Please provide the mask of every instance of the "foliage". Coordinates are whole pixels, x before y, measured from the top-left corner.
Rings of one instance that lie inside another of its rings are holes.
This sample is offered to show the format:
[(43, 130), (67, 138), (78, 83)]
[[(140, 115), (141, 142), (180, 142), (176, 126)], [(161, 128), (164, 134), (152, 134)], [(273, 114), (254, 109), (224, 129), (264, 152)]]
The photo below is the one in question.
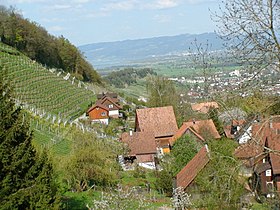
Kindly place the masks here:
[(202, 147), (202, 146), (203, 145), (189, 135), (184, 135), (176, 141), (172, 148), (171, 153), (173, 160), (172, 168), (173, 174), (174, 176), (181, 171), (181, 170), (197, 153)]
[(132, 188), (124, 189), (123, 188), (120, 184), (116, 190), (112, 190), (109, 192), (102, 192), (102, 195), (100, 200), (93, 200), (93, 204), (91, 205), (87, 205), (88, 209), (93, 210), (104, 209), (121, 210), (125, 210), (132, 209), (130, 210), (139, 209), (143, 209), (148, 206), (147, 205), (146, 199), (142, 194), (138, 192), (136, 188)]
[(158, 76), (150, 76), (147, 80), (147, 91), (149, 96), (148, 97), (148, 107), (152, 107), (173, 106), (175, 109), (178, 104), (179, 100), (179, 96), (177, 95), (176, 90), (174, 83), (166, 78)]
[(156, 75), (156, 74), (152, 69), (148, 68), (138, 69), (131, 68), (127, 68), (125, 69), (111, 72), (106, 76), (104, 78), (109, 84), (114, 86), (118, 88), (125, 88), (125, 87), (137, 82), (137, 78), (141, 79), (149, 75)]
[(156, 188), (158, 191), (166, 193), (167, 196), (172, 196), (173, 188), (173, 178), (174, 176), (172, 170), (173, 157), (169, 154), (167, 154), (161, 159), (160, 164), (162, 170), (158, 171), (155, 172), (156, 180), (155, 182)]
[(157, 176), (156, 183), (157, 188), (160, 192), (162, 190), (169, 196), (171, 196), (173, 192), (173, 179), (182, 169), (197, 153), (201, 148), (202, 146), (195, 140), (190, 137), (192, 136), (185, 135), (184, 136), (177, 140), (173, 146), (171, 151), (170, 154), (165, 154), (163, 158), (160, 163), (162, 170), (156, 173), (156, 178)]
[(173, 190), (173, 196), (172, 200), (173, 206), (174, 208), (179, 210), (181, 209), (183, 210), (191, 207), (192, 203), (190, 198), (191, 196), (186, 193), (182, 187), (179, 187)]
[(244, 187), (243, 185), (245, 182), (239, 174), (239, 169), (241, 164), (234, 158), (232, 154), (238, 143), (228, 139), (222, 139), (220, 140), (214, 140), (209, 142), (210, 156), (211, 154), (210, 161), (197, 177), (195, 181), (198, 187), (198, 192), (201, 196), (199, 200), (193, 201), (195, 205), (200, 208), (206, 207), (212, 209), (220, 209), (239, 208), (240, 200), (241, 196), (244, 195)]
[(219, 115), (218, 110), (214, 108), (210, 108), (209, 113), (210, 120), (211, 118), (219, 134), (222, 135), (224, 133), (223, 126), (222, 122), (219, 120), (219, 116), (217, 115)]
[(78, 131), (73, 135), (73, 140), (75, 143), (73, 144), (72, 153), (65, 164), (65, 180), (70, 187), (76, 191), (82, 191), (86, 190), (95, 185), (102, 186), (110, 186), (115, 184), (118, 167), (116, 159), (118, 152), (118, 146), (117, 142), (111, 141), (107, 139), (97, 139), (93, 133), (82, 133)]
[(10, 8), (8, 9), (3, 6), (0, 6), (0, 37), (2, 42), (16, 48), (17, 49), (32, 59), (37, 61), (42, 64), (52, 68), (58, 68), (82, 78), (85, 81), (101, 83), (101, 78), (89, 63), (85, 59), (81, 52), (72, 44), (68, 40), (61, 36), (62, 37), (57, 38), (51, 35), (43, 28), (36, 23), (24, 18), (16, 12), (14, 8)]
[(221, 7), (221, 13), (215, 14), (214, 19), (218, 22), (220, 30), (218, 31), (224, 39), (228, 41), (230, 50), (235, 53), (235, 57), (239, 58), (240, 62), (251, 63), (255, 66), (258, 65), (260, 66), (274, 64), (279, 72), (279, 68), (280, 62), (280, 47), (279, 32), (280, 24), (279, 20), (280, 12), (280, 5), (278, 0), (226, 0)]
[(18, 209), (31, 209), (35, 208), (48, 209), (55, 209), (59, 208), (60, 197), (57, 194), (58, 189), (54, 181), (52, 166), (47, 157), (46, 152), (45, 152), (40, 155), (36, 152), (31, 143), (32, 137), (32, 133), (29, 128), (29, 120), (27, 115), (20, 108), (16, 108), (11, 97), (12, 93), (9, 87), (1, 75), (0, 78), (0, 140), (0, 195), (1, 197), (0, 204), (3, 209), (9, 209), (13, 208)]

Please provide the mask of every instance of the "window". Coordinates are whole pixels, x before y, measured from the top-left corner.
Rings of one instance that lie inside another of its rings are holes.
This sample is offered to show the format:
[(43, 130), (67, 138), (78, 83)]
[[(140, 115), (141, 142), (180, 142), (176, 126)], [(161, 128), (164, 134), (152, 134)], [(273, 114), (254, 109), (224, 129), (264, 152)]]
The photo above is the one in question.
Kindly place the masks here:
[(101, 115), (102, 116), (106, 116), (106, 112), (102, 112)]
[(109, 104), (108, 108), (109, 106), (109, 108), (113, 108), (113, 104)]
[(266, 170), (266, 176), (271, 176), (271, 169), (267, 169), (269, 170)]

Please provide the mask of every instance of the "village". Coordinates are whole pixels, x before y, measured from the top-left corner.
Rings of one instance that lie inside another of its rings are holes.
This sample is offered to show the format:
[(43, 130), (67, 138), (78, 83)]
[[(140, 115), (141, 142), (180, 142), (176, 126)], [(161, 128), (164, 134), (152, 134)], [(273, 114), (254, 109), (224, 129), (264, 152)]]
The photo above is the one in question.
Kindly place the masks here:
[[(171, 77), (168, 79), (185, 85), (190, 86), (187, 96), (193, 100), (201, 99), (218, 94), (222, 92), (226, 93), (230, 93), (234, 91), (239, 92), (240, 96), (244, 97), (252, 95), (253, 91), (252, 87), (257, 86), (260, 91), (264, 94), (275, 95), (280, 95), (280, 86), (279, 82), (280, 76), (278, 71), (271, 65), (267, 67), (267, 68), (260, 72), (256, 71), (249, 71), (245, 69), (235, 69), (229, 72), (223, 71), (219, 71), (211, 75), (207, 75), (211, 72), (204, 76), (193, 76), (193, 78), (187, 78), (183, 77), (179, 78), (177, 77), (175, 78)], [(247, 89), (246, 86), (250, 86), (252, 88)]]
[[(273, 151), (280, 151), (280, 116), (271, 116), (267, 118), (257, 115), (241, 120), (234, 116), (228, 116), (230, 123), (223, 126), (223, 131), (219, 133), (212, 119), (196, 119), (191, 116), (189, 121), (184, 122), (178, 126), (172, 105), (163, 107), (143, 108), (135, 109), (134, 127), (128, 128), (126, 132), (121, 132), (117, 139), (129, 148), (126, 153), (119, 155), (119, 162), (123, 170), (133, 170), (136, 165), (153, 170), (161, 170), (160, 159), (165, 155), (171, 153), (173, 146), (177, 140), (185, 136), (188, 136), (195, 140), (199, 148), (196, 154), (182, 169), (174, 178), (173, 189), (180, 187), (187, 191), (195, 186), (195, 179), (208, 163), (211, 158), (211, 151), (207, 145), (210, 140), (219, 141), (223, 138), (227, 138), (240, 144), (235, 150), (233, 155), (242, 162), (242, 170), (238, 172), (240, 177), (246, 177), (248, 181), (243, 185), (249, 195), (254, 196), (260, 195), (270, 198), (274, 198), (280, 191), (280, 159), (277, 153)], [(96, 96), (98, 99), (94, 105), (87, 110), (87, 115), (92, 123), (110, 124), (111, 119), (121, 118), (124, 116), (119, 112), (123, 109), (116, 93), (103, 93)], [(214, 109), (219, 109), (219, 105), (216, 101), (192, 104), (193, 111), (198, 113), (207, 114)]]

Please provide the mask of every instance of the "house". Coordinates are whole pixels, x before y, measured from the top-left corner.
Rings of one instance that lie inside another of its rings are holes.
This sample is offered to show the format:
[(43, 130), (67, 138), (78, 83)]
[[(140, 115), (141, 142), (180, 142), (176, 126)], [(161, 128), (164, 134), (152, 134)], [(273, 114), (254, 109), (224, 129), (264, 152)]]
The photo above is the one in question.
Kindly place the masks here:
[(184, 124), (184, 126), (192, 128), (192, 129), (206, 140), (211, 139), (220, 139), (221, 137), (216, 128), (214, 123), (212, 119), (207, 119), (209, 120), (194, 120), (182, 123)]
[(205, 103), (192, 104), (191, 106), (193, 111), (195, 111), (206, 114), (207, 113), (208, 113), (211, 108), (219, 108), (219, 106), (217, 102), (203, 102)]
[(265, 195), (268, 197), (273, 197), (275, 192), (280, 193), (280, 117), (274, 117), (270, 120), (259, 123), (254, 123), (252, 126), (252, 136), (250, 140), (246, 143), (238, 147), (235, 151), (235, 156), (243, 161), (245, 169), (247, 169), (247, 171), (251, 171), (252, 183), (251, 188), (260, 194)]
[(101, 103), (96, 103), (96, 104), (87, 110), (87, 114), (92, 122), (99, 122), (107, 125), (109, 121), (109, 108), (104, 105), (100, 104)]
[(129, 151), (125, 158), (131, 160), (131, 161), (136, 160), (138, 164), (146, 164), (151, 165), (155, 167), (156, 158), (157, 150), (155, 138), (154, 133), (151, 131), (139, 132), (135, 132), (129, 131), (131, 132), (126, 132), (122, 134), (120, 140), (128, 146), (129, 150)]
[(229, 138), (234, 139), (236, 134), (237, 134), (246, 123), (246, 121), (244, 120), (232, 120), (230, 125), (225, 126), (224, 129), (225, 134), (227, 138)]
[(97, 94), (97, 98), (98, 100), (102, 100), (103, 98), (108, 97), (112, 99), (113, 99), (114, 102), (118, 104), (119, 102), (118, 96), (117, 93), (110, 93), (109, 92), (105, 93)]
[(145, 132), (152, 131), (154, 134), (157, 145), (160, 149), (162, 153), (165, 151), (169, 151), (169, 139), (177, 132), (178, 128), (173, 108), (172, 106), (168, 106), (164, 107), (158, 107), (152, 108), (138, 109), (136, 110), (135, 129), (136, 132)]
[(103, 94), (98, 94), (97, 97), (98, 99), (94, 105), (87, 110), (87, 114), (92, 122), (100, 122), (106, 124), (110, 123), (109, 122), (109, 118), (118, 118), (121, 116), (119, 112), (122, 108), (122, 107), (119, 103), (119, 101), (116, 94), (114, 93), (105, 93), (107, 94), (101, 93)]
[(109, 117), (114, 118), (119, 118), (119, 110), (123, 108), (117, 103), (115, 99), (108, 96), (104, 96), (104, 97), (98, 100), (97, 103), (103, 104), (102, 105), (107, 107), (109, 110)]
[(207, 144), (205, 146), (201, 148), (199, 152), (195, 155), (193, 159), (189, 161), (185, 167), (176, 175), (174, 184), (175, 184), (174, 188), (181, 187), (185, 190), (193, 181), (200, 171), (206, 166), (210, 159), (209, 157), (210, 155)]

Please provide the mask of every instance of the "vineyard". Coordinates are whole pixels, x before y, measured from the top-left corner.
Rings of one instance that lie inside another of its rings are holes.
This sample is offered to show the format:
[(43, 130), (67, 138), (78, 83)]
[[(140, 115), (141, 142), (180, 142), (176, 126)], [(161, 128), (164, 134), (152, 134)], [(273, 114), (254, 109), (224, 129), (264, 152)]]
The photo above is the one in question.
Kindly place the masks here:
[(49, 69), (23, 55), (16, 50), (0, 42), (0, 66), (2, 66), (2, 71), (5, 71), (8, 80), (12, 86), (17, 105), (19, 105), (30, 111), (36, 115), (58, 122), (70, 122), (85, 112), (87, 108), (95, 99), (95, 94), (94, 90), (89, 90), (87, 85), (62, 71), (57, 69)]

